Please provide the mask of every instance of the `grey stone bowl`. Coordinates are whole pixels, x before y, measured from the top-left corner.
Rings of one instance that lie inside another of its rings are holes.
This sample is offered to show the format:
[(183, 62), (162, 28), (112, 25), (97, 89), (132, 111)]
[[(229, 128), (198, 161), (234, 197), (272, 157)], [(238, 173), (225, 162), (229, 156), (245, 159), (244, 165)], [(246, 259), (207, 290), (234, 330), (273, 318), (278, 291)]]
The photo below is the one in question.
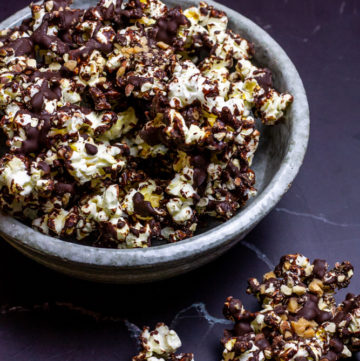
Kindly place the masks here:
[[(177, 243), (158, 246), (147, 249), (130, 249), (126, 250), (102, 249), (70, 243), (42, 234), (6, 215), (0, 215), (0, 234), (12, 245), (25, 255), (50, 268), (74, 277), (101, 282), (118, 283), (127, 283), (148, 282), (171, 277), (191, 270), (213, 260), (228, 250), (248, 234), (271, 210), (289, 188), (302, 163), (307, 146), (309, 134), (309, 108), (303, 84), (295, 67), (282, 48), (263, 30), (251, 21), (238, 13), (212, 1), (207, 2), (228, 13), (231, 28), (255, 44), (256, 55), (255, 59), (261, 65), (269, 67), (273, 73), (275, 87), (282, 91), (288, 90), (294, 97), (294, 102), (286, 115), (286, 120), (281, 124), (271, 127), (259, 126), (262, 135), (259, 148), (255, 156), (253, 167), (256, 173), (258, 195), (231, 219), (221, 224), (213, 223), (193, 237)], [(27, 8), (18, 12), (0, 24), (0, 28), (13, 27), (31, 14)], [(94, 4), (96, 0), (74, 0), (74, 7), (84, 7)], [(197, 4), (197, 0), (181, 0), (181, 6), (186, 7)], [(174, 6), (180, 3), (175, 0), (166, 0), (167, 4)]]

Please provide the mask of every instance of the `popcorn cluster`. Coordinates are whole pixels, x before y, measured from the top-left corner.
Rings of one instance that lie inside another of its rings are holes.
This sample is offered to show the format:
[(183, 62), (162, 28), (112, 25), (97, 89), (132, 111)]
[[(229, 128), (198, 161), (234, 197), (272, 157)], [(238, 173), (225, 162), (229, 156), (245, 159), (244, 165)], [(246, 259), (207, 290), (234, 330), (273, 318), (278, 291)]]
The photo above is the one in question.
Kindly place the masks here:
[[(241, 301), (230, 296), (226, 300), (223, 311), (225, 317), (234, 322), (233, 330), (226, 330), (221, 341), (224, 347), (222, 361), (263, 361), (267, 360), (284, 361), (334, 361), (352, 357), (352, 352), (360, 352), (360, 297), (349, 293), (343, 302), (337, 305), (334, 298), (336, 290), (347, 287), (353, 274), (353, 266), (348, 262), (336, 263), (334, 268), (329, 271), (327, 261), (317, 259), (311, 264), (309, 259), (299, 254), (290, 254), (281, 258), (279, 265), (272, 271), (265, 274), (261, 282), (254, 278), (249, 279), (248, 293), (255, 295), (263, 308), (257, 312), (252, 312), (245, 309)], [(160, 322), (152, 333), (146, 326), (140, 338), (143, 350), (132, 361), (165, 361), (169, 360), (194, 361), (193, 354), (174, 355), (176, 351), (182, 344), (176, 333)]]
[(353, 274), (353, 268), (349, 262), (337, 263), (333, 269), (329, 270), (326, 262), (318, 259), (311, 264), (307, 258), (299, 254), (284, 256), (275, 270), (264, 275), (262, 282), (253, 278), (249, 280), (248, 293), (255, 295), (263, 307), (260, 312), (252, 312), (245, 310), (240, 300), (228, 296), (224, 308), (224, 316), (235, 322), (233, 330), (226, 330), (222, 342), (224, 346), (223, 361), (248, 360), (309, 361), (332, 361), (352, 357), (352, 352), (360, 351), (360, 296), (348, 295), (343, 303), (336, 305), (334, 295), (336, 290), (347, 287)]
[(227, 28), (228, 20), (225, 14), (204, 3), (183, 11), (179, 8), (170, 9), (159, 0), (102, 0), (95, 6), (85, 10), (70, 8), (71, 0), (49, 0), (40, 5), (31, 5), (32, 16), (18, 27), (0, 31), (0, 97), (1, 127), (7, 139), (8, 152), (0, 160), (0, 208), (46, 234), (97, 246), (127, 248), (150, 246), (153, 239), (161, 239), (173, 242), (192, 236), (199, 221), (205, 216), (229, 219), (254, 193), (255, 174), (250, 168), (260, 135), (255, 126), (255, 117), (259, 117), (265, 124), (274, 124), (282, 117), (292, 99), (290, 94), (277, 92), (272, 86), (270, 70), (256, 67), (251, 61), (253, 47), (249, 42)]
[(158, 323), (153, 331), (150, 332), (150, 328), (145, 327), (140, 337), (142, 348), (140, 353), (132, 358), (132, 361), (194, 361), (193, 354), (184, 354), (184, 353), (176, 355), (175, 353), (181, 346), (181, 341), (175, 331), (171, 330), (164, 323)]

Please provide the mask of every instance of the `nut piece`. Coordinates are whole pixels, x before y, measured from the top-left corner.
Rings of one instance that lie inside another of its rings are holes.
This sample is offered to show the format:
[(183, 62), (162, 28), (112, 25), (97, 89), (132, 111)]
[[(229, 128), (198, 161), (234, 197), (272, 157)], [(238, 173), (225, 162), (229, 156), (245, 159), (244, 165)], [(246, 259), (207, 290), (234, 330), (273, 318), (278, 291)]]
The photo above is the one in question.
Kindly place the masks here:
[(170, 46), (167, 44), (161, 41), (159, 41), (158, 43), (157, 41), (157, 46), (164, 50), (169, 48)]
[(323, 290), (324, 286), (322, 281), (318, 279), (314, 279), (309, 285), (309, 290), (314, 293), (320, 296), (320, 297), (322, 296), (324, 292)]
[(117, 79), (123, 76), (125, 73), (127, 65), (127, 61), (125, 59), (121, 64), (121, 65), (118, 70), (116, 74), (116, 77)]
[(36, 68), (37, 63), (35, 59), (28, 59), (27, 62), (27, 66), (32, 68)]
[(68, 60), (68, 61), (64, 63), (64, 65), (68, 70), (73, 71), (74, 71), (77, 66), (77, 61), (73, 60)]
[[(289, 322), (285, 320), (285, 317), (281, 317), (283, 321), (283, 322), (280, 323), (280, 331), (283, 335), (284, 334), (287, 332), (291, 332), (291, 326)], [(282, 316), (284, 316), (283, 314)]]
[(292, 292), (298, 295), (302, 295), (306, 293), (306, 288), (298, 285), (295, 285), (292, 290), (294, 291)]
[(291, 297), (293, 298), (290, 298), (287, 309), (289, 310), (289, 312), (293, 313), (297, 313), (297, 312), (300, 308), (299, 303), (298, 305), (297, 298), (295, 297)]
[(292, 294), (292, 288), (291, 288), (286, 285), (282, 285), (280, 289), (280, 290), (284, 295), (289, 296)]
[(276, 278), (276, 276), (274, 272), (272, 271), (269, 272), (265, 274), (264, 273), (263, 279), (266, 280), (273, 278)]
[(292, 328), (298, 336), (305, 338), (311, 338), (315, 336), (315, 328), (319, 325), (314, 321), (309, 321), (302, 317), (299, 320), (291, 322), (291, 326)]

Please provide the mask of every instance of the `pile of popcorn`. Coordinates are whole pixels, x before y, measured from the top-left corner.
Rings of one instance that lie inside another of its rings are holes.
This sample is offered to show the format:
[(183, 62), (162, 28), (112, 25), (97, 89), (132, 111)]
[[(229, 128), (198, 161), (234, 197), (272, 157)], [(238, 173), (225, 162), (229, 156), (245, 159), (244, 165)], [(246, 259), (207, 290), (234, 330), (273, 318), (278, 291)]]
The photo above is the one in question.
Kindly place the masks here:
[(317, 259), (311, 264), (309, 259), (299, 254), (283, 256), (275, 270), (264, 275), (262, 282), (253, 278), (249, 280), (248, 293), (252, 294), (257, 297), (262, 307), (261, 311), (253, 313), (245, 310), (240, 300), (230, 297), (225, 301), (224, 312), (225, 317), (235, 322), (233, 330), (226, 331), (222, 341), (224, 345), (223, 360), (262, 360), (266, 359), (303, 361), (310, 360), (322, 360), (335, 361), (342, 358), (348, 358), (352, 356), (351, 352), (359, 350), (360, 342), (360, 298), (348, 293), (344, 302), (337, 306), (334, 297), (336, 290), (347, 287), (353, 274), (353, 266), (348, 262), (336, 263), (334, 268), (329, 271), (326, 261)]
[(160, 0), (102, 0), (95, 6), (85, 10), (70, 8), (71, 0), (49, 0), (40, 5), (31, 5), (32, 16), (18, 27), (0, 31), (0, 97), (1, 127), (6, 137), (7, 153), (0, 159), (0, 208), (42, 232), (53, 236), (96, 246), (122, 248), (148, 247), (155, 238), (173, 242), (192, 236), (202, 218), (206, 216), (228, 219), (255, 193), (255, 174), (250, 168), (260, 135), (255, 126), (255, 116), (271, 126), (282, 118), (293, 97), (287, 93), (280, 93), (272, 87), (271, 73), (268, 69), (256, 67), (251, 61), (254, 49), (249, 42), (227, 28), (228, 22), (226, 15), (203, 2), (183, 11), (179, 8), (168, 9)]
[[(225, 330), (222, 342), (224, 348), (222, 361), (263, 361), (267, 360), (284, 361), (334, 361), (352, 357), (352, 353), (360, 351), (360, 297), (349, 293), (343, 302), (337, 305), (334, 297), (336, 290), (347, 287), (353, 274), (353, 266), (348, 262), (336, 263), (334, 268), (329, 270), (326, 261), (317, 259), (311, 264), (307, 258), (299, 254), (283, 256), (275, 270), (264, 275), (262, 283), (254, 278), (249, 280), (248, 293), (255, 295), (261, 304), (261, 310), (257, 312), (252, 312), (245, 309), (241, 301), (232, 297), (227, 297), (223, 311), (225, 317), (234, 322), (233, 330)], [(154, 332), (155, 343), (159, 348), (152, 346), (147, 327), (142, 337), (144, 350), (133, 361), (152, 360), (176, 360), (173, 356), (177, 348), (181, 346), (181, 342), (172, 342), (172, 349), (165, 347), (166, 341), (163, 335), (173, 331), (160, 332), (157, 328)], [(172, 332), (171, 339), (176, 339)], [(177, 359), (181, 359), (181, 354)]]

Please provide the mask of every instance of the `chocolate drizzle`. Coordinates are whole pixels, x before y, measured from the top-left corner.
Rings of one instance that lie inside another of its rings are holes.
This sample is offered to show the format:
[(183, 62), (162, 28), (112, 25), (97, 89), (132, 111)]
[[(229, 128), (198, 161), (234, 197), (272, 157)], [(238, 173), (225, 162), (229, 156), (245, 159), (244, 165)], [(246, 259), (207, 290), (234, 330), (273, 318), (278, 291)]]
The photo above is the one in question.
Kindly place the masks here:
[(31, 98), (31, 102), (32, 110), (36, 113), (40, 113), (42, 109), (44, 104), (45, 98), (49, 100), (59, 100), (61, 97), (61, 89), (58, 87), (53, 88), (49, 87), (49, 83), (47, 81), (43, 81), (38, 92)]
[(49, 25), (48, 21), (45, 20), (40, 26), (32, 35), (32, 39), (34, 43), (34, 44), (38, 44), (46, 49), (51, 49), (56, 53), (60, 55), (64, 55), (64, 54), (69, 52), (70, 49), (68, 44), (67, 44), (62, 41), (56, 36), (47, 34)]
[(296, 313), (296, 317), (303, 317), (308, 320), (314, 320), (318, 323), (320, 324), (324, 322), (328, 321), (332, 319), (332, 314), (329, 312), (321, 311), (318, 306), (318, 304), (319, 300), (317, 296), (312, 294), (308, 294), (307, 299), (303, 307)]
[(161, 144), (164, 140), (163, 134), (162, 134), (164, 127), (163, 127), (144, 126), (141, 130), (139, 134), (142, 139), (148, 144), (151, 146), (153, 146), (157, 144)]
[(6, 45), (0, 48), (5, 50), (8, 49), (13, 49), (15, 56), (21, 56), (29, 54), (33, 52), (33, 43), (31, 39), (32, 38), (20, 38), (10, 42)]
[(145, 201), (144, 197), (140, 192), (136, 192), (133, 197), (133, 199), (134, 209), (136, 213), (144, 217), (147, 217), (156, 216), (157, 214), (156, 210), (154, 209), (149, 201)]
[(39, 119), (39, 123), (37, 127), (33, 127), (29, 124), (24, 127), (26, 138), (22, 143), (21, 148), (18, 149), (18, 153), (26, 155), (26, 154), (35, 153), (42, 149), (48, 147), (48, 142), (47, 135), (51, 127), (51, 123), (50, 118), (52, 117), (48, 114), (33, 114), (30, 112), (24, 110), (21, 112), (29, 114), (32, 117)]
[(322, 279), (324, 276), (326, 272), (327, 268), (327, 264), (325, 260), (315, 259), (313, 264), (314, 266), (313, 271), (314, 275), (320, 279)]
[(194, 169), (194, 173), (193, 177), (194, 185), (197, 189), (199, 187), (206, 181), (207, 177), (207, 168), (209, 164), (209, 160), (203, 155), (199, 154), (192, 157), (191, 158), (191, 164), (193, 165)]
[(266, 68), (262, 68), (264, 69), (255, 70), (253, 74), (255, 76), (254, 77), (258, 83), (266, 92), (273, 87), (272, 78), (272, 74), (270, 70)]
[(40, 161), (38, 164), (39, 169), (41, 169), (43, 171), (44, 175), (49, 175), (51, 171), (51, 169), (49, 165), (44, 161)]
[(177, 32), (180, 26), (184, 26), (189, 24), (188, 20), (182, 13), (180, 7), (176, 7), (171, 9), (162, 17), (158, 19), (154, 27), (155, 40), (160, 41), (172, 45), (177, 36)]
[(73, 0), (52, 0), (53, 4), (53, 10), (56, 11), (63, 10), (70, 6), (72, 4)]
[(55, 185), (55, 193), (61, 195), (68, 193), (73, 194), (75, 193), (75, 184), (71, 183), (69, 183), (57, 182)]
[(85, 146), (86, 152), (90, 155), (96, 155), (98, 153), (98, 149), (95, 145), (88, 143), (86, 143)]
[(91, 53), (95, 50), (103, 51), (106, 55), (107, 54), (111, 52), (114, 46), (110, 43), (101, 43), (94, 39), (90, 39), (85, 45), (77, 49), (71, 50), (69, 53), (70, 59), (85, 59), (89, 57)]

